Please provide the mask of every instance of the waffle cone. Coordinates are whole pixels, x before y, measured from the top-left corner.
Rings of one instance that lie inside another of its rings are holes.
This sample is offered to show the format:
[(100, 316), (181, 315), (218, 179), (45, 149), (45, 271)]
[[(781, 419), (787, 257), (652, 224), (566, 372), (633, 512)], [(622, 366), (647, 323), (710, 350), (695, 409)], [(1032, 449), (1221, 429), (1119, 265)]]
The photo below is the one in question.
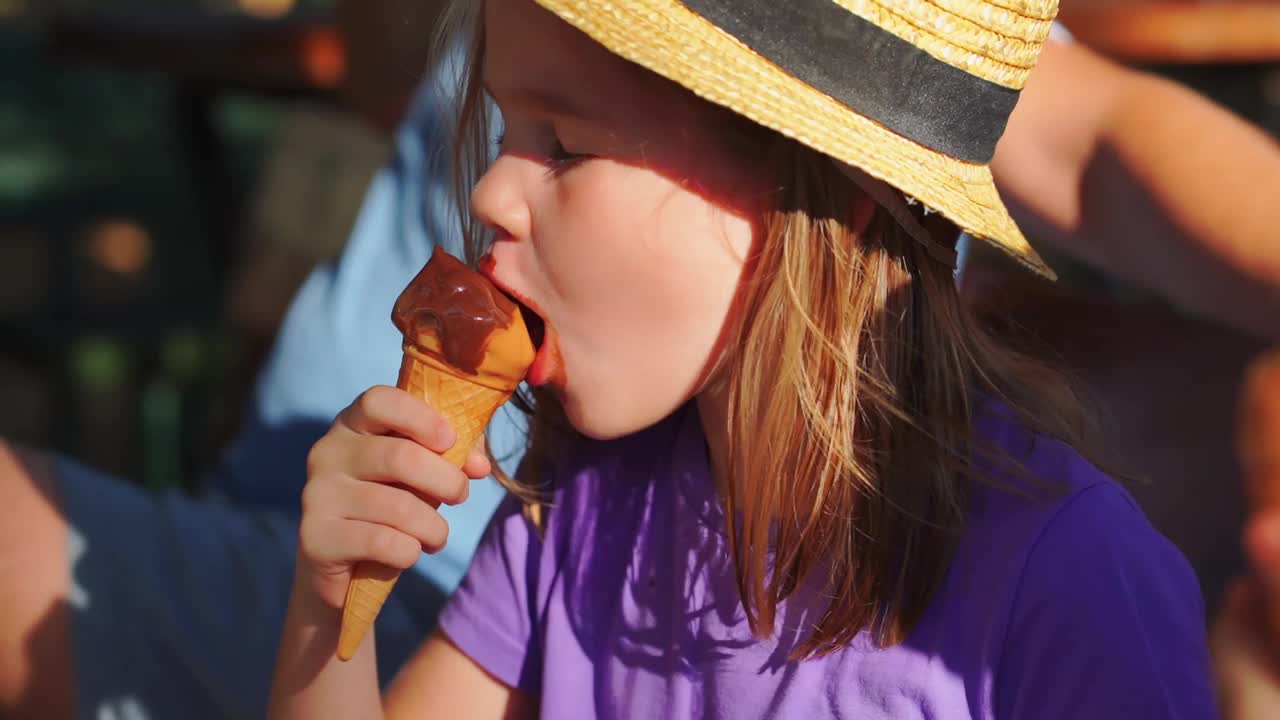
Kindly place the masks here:
[[(405, 353), (399, 375), (398, 387), (426, 401), (450, 423), (457, 435), (457, 442), (441, 457), (460, 468), (471, 451), (481, 440), (492, 416), (510, 397), (515, 389), (514, 385), (508, 389), (494, 389), (459, 376), (443, 366)], [(354, 570), (344, 606), (337, 656), (346, 661), (353, 656), (365, 634), (372, 625), (400, 574), (397, 570), (375, 563), (360, 563)]]

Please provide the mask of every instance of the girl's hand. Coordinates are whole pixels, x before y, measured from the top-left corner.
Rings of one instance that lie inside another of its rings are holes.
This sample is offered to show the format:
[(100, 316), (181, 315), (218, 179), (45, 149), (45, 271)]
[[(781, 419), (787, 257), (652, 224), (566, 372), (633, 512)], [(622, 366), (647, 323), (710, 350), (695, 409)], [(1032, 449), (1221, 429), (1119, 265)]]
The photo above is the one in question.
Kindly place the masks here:
[(454, 445), (456, 434), (443, 417), (422, 400), (394, 387), (375, 387), (367, 391), (337, 416), (331, 429), (313, 447), (308, 458), (308, 480), (303, 493), (296, 583), (300, 589), (309, 588), (325, 607), (342, 608), (354, 565), (368, 560), (402, 570), (411, 567), (423, 552), (436, 553), (446, 545), (449, 527), (437, 510), (440, 504), (458, 505), (468, 497), (469, 479), (485, 478), (491, 470), (488, 460), (477, 447), (460, 470), (440, 457)]

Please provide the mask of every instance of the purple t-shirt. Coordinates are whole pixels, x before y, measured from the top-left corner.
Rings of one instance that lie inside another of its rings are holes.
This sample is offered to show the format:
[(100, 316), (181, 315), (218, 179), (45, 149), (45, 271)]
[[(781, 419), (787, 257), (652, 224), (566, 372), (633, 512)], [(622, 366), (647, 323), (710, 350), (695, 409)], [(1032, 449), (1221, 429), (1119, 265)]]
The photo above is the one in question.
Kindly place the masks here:
[(1063, 444), (1033, 437), (1008, 418), (988, 414), (975, 423), (979, 433), (1066, 490), (1038, 499), (983, 487), (972, 493), (969, 524), (944, 583), (922, 621), (902, 645), (876, 649), (865, 633), (839, 653), (799, 662), (786, 660), (815, 618), (815, 598), (792, 597), (779, 610), (778, 632), (771, 639), (755, 640), (744, 618), (696, 410), (686, 409), (647, 431), (616, 441), (587, 443), (556, 472), (554, 503), (543, 540), (530, 528), (513, 501), (499, 508), (462, 586), (441, 618), (442, 629), (460, 649), (503, 682), (537, 695), (545, 718), (856, 718), (1147, 719), (1216, 717), (1200, 595), (1194, 574), (1178, 551), (1152, 528), (1127, 493)]

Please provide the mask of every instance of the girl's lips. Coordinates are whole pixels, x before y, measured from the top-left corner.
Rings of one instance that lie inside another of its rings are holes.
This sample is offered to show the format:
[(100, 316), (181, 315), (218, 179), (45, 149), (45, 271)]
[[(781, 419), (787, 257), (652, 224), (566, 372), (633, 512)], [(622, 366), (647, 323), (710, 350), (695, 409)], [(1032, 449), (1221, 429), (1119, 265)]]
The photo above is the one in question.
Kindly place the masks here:
[(526, 375), (526, 382), (533, 386), (541, 386), (551, 384), (563, 386), (563, 365), (558, 347), (557, 337), (554, 328), (548, 327), (543, 341), (538, 347), (533, 361)]
[(496, 263), (491, 255), (485, 255), (478, 263), (480, 272), (490, 280), (498, 290), (509, 297), (520, 306), (521, 311), (530, 330), (530, 336), (536, 350), (534, 359), (526, 375), (526, 382), (534, 386), (539, 386), (562, 381), (563, 367), (558, 346), (558, 337), (554, 328), (546, 320), (544, 315), (534, 302), (507, 286), (496, 277)]

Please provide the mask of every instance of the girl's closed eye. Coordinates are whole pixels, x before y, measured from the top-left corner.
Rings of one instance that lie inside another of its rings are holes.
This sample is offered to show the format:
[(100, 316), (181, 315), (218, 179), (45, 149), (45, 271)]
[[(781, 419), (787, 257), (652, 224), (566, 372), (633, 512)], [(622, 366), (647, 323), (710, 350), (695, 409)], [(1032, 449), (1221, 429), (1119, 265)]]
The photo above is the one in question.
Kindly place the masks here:
[[(595, 154), (575, 152), (568, 151), (558, 136), (552, 135), (550, 139), (550, 146), (545, 152), (546, 158), (549, 162), (548, 172), (555, 174), (561, 173), (586, 160), (597, 157)], [(496, 152), (501, 153), (505, 144), (506, 136), (505, 132), (499, 132), (494, 139)]]
[(556, 174), (562, 173), (596, 156), (591, 154), (568, 151), (558, 136), (553, 136), (553, 141), (551, 149), (548, 155), (551, 165), (548, 169), (549, 173)]

